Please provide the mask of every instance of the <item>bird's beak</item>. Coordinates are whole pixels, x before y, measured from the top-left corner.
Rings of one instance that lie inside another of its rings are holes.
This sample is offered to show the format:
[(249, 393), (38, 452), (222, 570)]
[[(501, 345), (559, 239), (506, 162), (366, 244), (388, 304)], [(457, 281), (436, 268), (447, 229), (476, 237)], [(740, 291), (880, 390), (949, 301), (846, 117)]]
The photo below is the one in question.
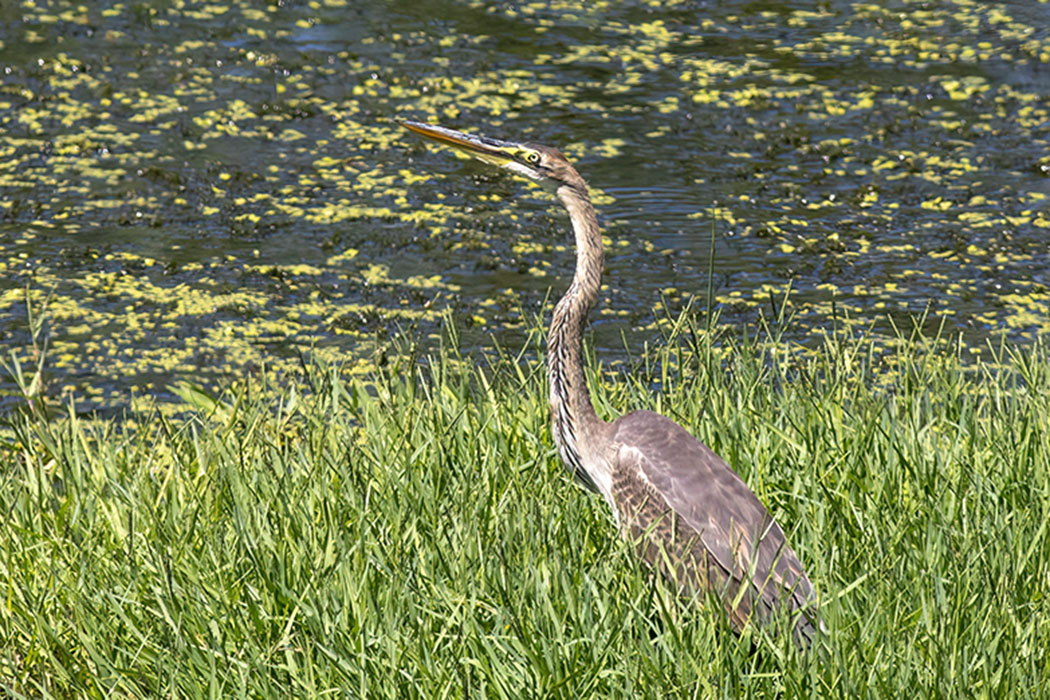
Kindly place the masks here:
[(406, 120), (400, 122), (403, 127), (413, 132), (433, 140), (453, 147), (471, 156), (490, 164), (505, 167), (510, 162), (515, 160), (515, 154), (521, 149), (521, 145), (509, 142), (464, 133), (438, 126)]

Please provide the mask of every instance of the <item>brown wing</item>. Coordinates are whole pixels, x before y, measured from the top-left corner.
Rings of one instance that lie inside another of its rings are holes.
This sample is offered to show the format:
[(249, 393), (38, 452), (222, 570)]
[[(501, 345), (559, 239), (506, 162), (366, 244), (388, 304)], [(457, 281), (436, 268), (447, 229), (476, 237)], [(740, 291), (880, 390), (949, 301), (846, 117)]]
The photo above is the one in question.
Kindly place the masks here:
[[(814, 599), (813, 589), (796, 555), (787, 544), (782, 530), (746, 484), (719, 456), (674, 422), (653, 412), (641, 411), (624, 416), (613, 424), (614, 454), (612, 496), (621, 509), (620, 520), (628, 535), (639, 542), (644, 557), (683, 586), (697, 590), (712, 590), (722, 598), (734, 628), (740, 630), (751, 616), (764, 621), (782, 600), (793, 609), (807, 607)], [(808, 639), (814, 637), (815, 612), (810, 610), (796, 622), (796, 633)]]

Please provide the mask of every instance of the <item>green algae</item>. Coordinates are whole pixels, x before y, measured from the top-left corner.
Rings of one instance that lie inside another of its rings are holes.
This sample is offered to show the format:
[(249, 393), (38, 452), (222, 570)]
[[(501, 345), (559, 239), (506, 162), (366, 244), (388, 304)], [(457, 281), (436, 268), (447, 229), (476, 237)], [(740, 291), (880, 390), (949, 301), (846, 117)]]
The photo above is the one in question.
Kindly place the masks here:
[(446, 311), (464, 321), (467, 342), (483, 347), (492, 331), (519, 339), (523, 320), (562, 286), (569, 266), (563, 214), (536, 190), (473, 165), (458, 166), (401, 136), (395, 117), (427, 118), (497, 136), (532, 139), (562, 148), (593, 184), (611, 247), (604, 302), (593, 328), (601, 352), (618, 351), (623, 333), (640, 343), (661, 324), (661, 312), (707, 296), (710, 237), (716, 235), (714, 296), (726, 325), (744, 326), (788, 287), (797, 328), (818, 330), (832, 321), (863, 326), (929, 310), (962, 332), (975, 355), (997, 333), (1022, 343), (1050, 330), (1047, 269), (1050, 16), (1047, 3), (1016, 5), (963, 2), (828, 3), (805, 11), (733, 1), (705, 11), (686, 3), (466, 3), (432, 8), (440, 26), (386, 8), (325, 1), (292, 6), (180, 1), (93, 5), (24, 1), (5, 11), (0, 52), (0, 340), (14, 349), (25, 344), (22, 291), (53, 289), (54, 391), (86, 396), (86, 407), (117, 404), (131, 387), (150, 394), (185, 376), (209, 385), (263, 364), (291, 369), (303, 349), (366, 360), (404, 323), (428, 336)]

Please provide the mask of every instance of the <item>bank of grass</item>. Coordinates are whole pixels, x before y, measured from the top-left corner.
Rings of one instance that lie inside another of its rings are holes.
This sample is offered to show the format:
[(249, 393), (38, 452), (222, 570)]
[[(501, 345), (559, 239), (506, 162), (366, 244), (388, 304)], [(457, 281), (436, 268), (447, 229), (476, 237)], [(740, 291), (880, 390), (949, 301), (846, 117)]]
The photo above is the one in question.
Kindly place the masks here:
[(549, 441), (543, 368), (534, 360), (495, 351), (483, 363), (458, 355), (454, 336), (434, 356), (396, 358), (367, 378), (342, 377), (336, 367), (305, 367), (302, 378), (278, 388), (253, 379), (216, 398), (185, 386), (180, 393), (195, 408), (184, 417), (137, 416), (134, 424), (48, 417), (42, 404), (9, 417), (0, 470), (0, 686), (11, 697), (365, 697), (369, 698), (858, 697), (1047, 697), (1050, 636), (1050, 436), (1050, 362), (1044, 345), (992, 353), (988, 364), (963, 363), (952, 344), (902, 338), (886, 358), (863, 339), (831, 338), (818, 352), (804, 355), (771, 336), (754, 343), (705, 336), (684, 316), (666, 340), (624, 369), (592, 377), (597, 407), (606, 416), (646, 406), (675, 417), (732, 463), (783, 524), (821, 594), (828, 638), (805, 654), (786, 641), (733, 636), (719, 613), (669, 594), (620, 541), (604, 503), (570, 483)]

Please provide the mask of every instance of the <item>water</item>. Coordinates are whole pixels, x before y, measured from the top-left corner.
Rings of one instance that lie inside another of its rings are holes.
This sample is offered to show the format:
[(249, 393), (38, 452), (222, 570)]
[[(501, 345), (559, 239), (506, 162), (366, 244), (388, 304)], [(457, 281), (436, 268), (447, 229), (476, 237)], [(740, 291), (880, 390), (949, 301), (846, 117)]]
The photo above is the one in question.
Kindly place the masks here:
[[(743, 327), (789, 292), (799, 343), (835, 323), (882, 331), (929, 310), (928, 329), (957, 330), (975, 355), (989, 337), (1025, 342), (1050, 329), (1047, 259), (1050, 228), (1050, 4), (973, 5), (944, 1), (870, 4), (765, 2), (596, 3), (199, 3), (159, 1), (128, 4), (26, 3), (0, 8), (0, 343), (27, 358), (26, 288), (38, 304), (52, 288), (48, 392), (85, 408), (117, 409), (147, 397), (170, 398), (166, 387), (184, 378), (211, 387), (259, 369), (292, 370), (303, 350), (367, 365), (399, 334), (432, 343), (446, 312), (459, 322), (468, 347), (521, 343), (524, 319), (565, 287), (571, 268), (567, 219), (553, 202), (526, 184), (423, 143), (397, 126), (395, 118), (433, 119), (454, 128), (557, 146), (573, 158), (594, 189), (610, 245), (604, 298), (592, 325), (599, 355), (614, 358), (623, 345), (655, 341), (657, 319), (712, 289), (724, 323)], [(17, 400), (8, 382), (0, 406)], [(713, 235), (714, 276), (707, 274)]]

